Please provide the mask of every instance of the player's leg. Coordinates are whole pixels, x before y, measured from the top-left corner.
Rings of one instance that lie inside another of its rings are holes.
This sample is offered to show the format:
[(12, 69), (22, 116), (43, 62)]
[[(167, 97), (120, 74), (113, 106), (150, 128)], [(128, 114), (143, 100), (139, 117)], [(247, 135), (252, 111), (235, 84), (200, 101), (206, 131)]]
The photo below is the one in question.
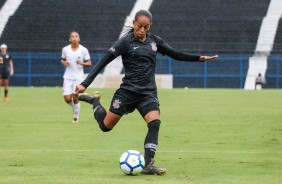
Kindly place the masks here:
[(73, 121), (74, 123), (78, 123), (79, 121), (79, 115), (81, 107), (80, 103), (78, 99), (78, 95), (75, 92), (75, 90), (76, 86), (80, 84), (82, 82), (79, 80), (73, 80), (72, 83), (72, 92), (73, 108), (73, 116), (74, 120)]
[(117, 123), (118, 123), (122, 116), (116, 114), (109, 111), (108, 110), (106, 117), (104, 119), (104, 124), (107, 129), (112, 130)]
[(146, 102), (146, 100), (148, 104), (144, 106), (142, 104), (138, 109), (139, 111), (142, 116), (146, 122), (148, 127), (148, 131), (146, 136), (145, 139), (144, 144), (145, 156), (144, 154), (145, 160), (145, 167), (142, 172), (142, 174), (151, 174), (162, 175), (166, 173), (166, 169), (158, 167), (154, 165), (154, 157), (157, 150), (158, 144), (158, 138), (161, 121), (160, 120), (160, 113), (159, 106), (158, 102), (156, 98), (150, 98), (148, 99), (144, 99), (142, 103)]
[(74, 120), (73, 121), (74, 123), (78, 123), (79, 121), (79, 116), (80, 110), (81, 108), (80, 103), (78, 99), (78, 95), (76, 94), (72, 94), (73, 104), (73, 116)]
[(80, 94), (78, 98), (80, 101), (84, 101), (93, 105), (93, 109), (94, 117), (96, 120), (100, 128), (103, 132), (108, 132), (112, 130), (113, 128), (118, 122), (122, 116), (109, 111), (110, 112), (107, 112), (100, 102), (101, 95), (100, 92), (97, 96), (97, 94), (94, 94), (94, 96), (90, 96), (86, 94)]
[[(73, 93), (72, 80), (64, 79), (63, 88), (63, 94), (64, 100), (67, 104), (71, 106), (73, 110), (73, 114), (74, 112), (74, 108)], [(73, 120), (74, 124), (76, 122), (74, 118)]]
[(101, 104), (99, 98), (100, 100), (101, 94), (96, 92), (95, 92), (94, 96), (84, 95), (86, 94), (80, 94), (79, 96), (79, 100), (87, 102), (93, 105), (94, 118), (96, 119), (98, 123), (101, 130), (105, 132), (107, 132), (113, 129), (113, 128), (119, 121), (123, 115), (133, 112), (135, 109), (135, 102), (137, 97), (139, 96), (127, 90), (123, 89), (118, 89), (115, 93), (112, 99), (110, 109), (108, 113), (103, 106)]
[(10, 71), (5, 71), (3, 74), (2, 78), (4, 83), (4, 101), (8, 102), (9, 101), (8, 94), (9, 83)]
[[(64, 92), (64, 96), (63, 96), (66, 103), (71, 106), (71, 107), (73, 111), (74, 114), (74, 104), (72, 94), (65, 94)], [(72, 122), (75, 123), (76, 123), (76, 121), (74, 118)]]
[[(1, 95), (2, 82), (3, 81), (1, 77), (1, 72), (0, 75), (0, 95)], [(1, 101), (1, 97), (0, 96), (0, 101)]]
[(70, 105), (72, 108), (73, 106), (72, 94), (67, 94), (69, 95), (64, 95), (64, 99), (66, 103)]
[(7, 101), (5, 102), (9, 101), (8, 94), (9, 83), (9, 79), (4, 79), (4, 101)]
[(72, 96), (73, 92), (71, 91), (73, 91), (72, 86), (72, 81), (67, 79), (64, 79), (63, 86), (63, 94), (65, 102), (71, 106), (72, 108), (74, 104), (73, 101)]

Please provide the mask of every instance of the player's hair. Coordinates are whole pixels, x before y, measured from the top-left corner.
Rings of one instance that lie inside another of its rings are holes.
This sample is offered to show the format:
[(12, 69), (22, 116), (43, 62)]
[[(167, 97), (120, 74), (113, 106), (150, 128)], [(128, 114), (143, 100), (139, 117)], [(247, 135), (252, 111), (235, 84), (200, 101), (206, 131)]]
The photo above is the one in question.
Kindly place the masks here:
[(72, 30), (69, 34), (69, 39), (71, 37), (72, 33), (77, 33), (79, 36), (79, 33), (78, 32), (73, 30), (73, 32)]
[[(138, 10), (140, 11), (136, 12), (134, 19), (136, 21), (140, 16), (144, 16), (148, 18), (149, 18), (149, 19), (152, 24), (152, 14), (147, 10)], [(128, 27), (128, 32), (127, 30), (126, 35), (130, 33), (134, 32), (134, 27), (128, 26), (127, 29)]]
[(151, 23), (152, 23), (152, 14), (147, 10), (139, 10), (135, 15), (134, 21), (135, 20), (136, 20), (141, 16), (145, 16), (149, 18)]

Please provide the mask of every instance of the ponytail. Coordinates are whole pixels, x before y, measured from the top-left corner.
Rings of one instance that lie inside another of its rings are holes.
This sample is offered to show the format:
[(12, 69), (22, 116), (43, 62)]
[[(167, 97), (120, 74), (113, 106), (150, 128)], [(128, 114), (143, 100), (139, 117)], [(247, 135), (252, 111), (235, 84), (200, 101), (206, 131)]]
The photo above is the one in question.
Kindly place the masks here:
[(124, 30), (125, 34), (123, 35), (127, 35), (134, 32), (134, 27), (132, 26), (125, 26), (125, 32)]

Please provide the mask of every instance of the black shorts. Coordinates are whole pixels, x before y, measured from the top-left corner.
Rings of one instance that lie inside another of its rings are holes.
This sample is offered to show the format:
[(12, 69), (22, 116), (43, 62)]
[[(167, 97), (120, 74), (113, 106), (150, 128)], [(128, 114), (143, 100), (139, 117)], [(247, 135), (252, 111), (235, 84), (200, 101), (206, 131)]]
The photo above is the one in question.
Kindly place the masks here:
[(3, 70), (1, 71), (0, 69), (0, 79), (6, 80), (4, 79), (9, 79), (10, 75), (10, 71)]
[(143, 117), (148, 113), (155, 110), (160, 111), (157, 93), (151, 94), (142, 94), (120, 88), (115, 93), (112, 100), (110, 108), (110, 112), (111, 112), (120, 116), (130, 113), (137, 109), (142, 116)]

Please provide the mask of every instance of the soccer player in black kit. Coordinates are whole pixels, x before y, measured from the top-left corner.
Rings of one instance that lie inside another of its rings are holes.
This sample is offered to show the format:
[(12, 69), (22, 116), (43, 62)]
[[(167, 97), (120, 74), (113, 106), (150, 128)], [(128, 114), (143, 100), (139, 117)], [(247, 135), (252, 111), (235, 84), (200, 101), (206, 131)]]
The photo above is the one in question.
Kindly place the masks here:
[(9, 101), (8, 95), (9, 79), (12, 74), (13, 76), (14, 71), (13, 64), (13, 62), (11, 57), (12, 56), (7, 53), (7, 46), (6, 44), (2, 44), (0, 47), (1, 47), (0, 66), (0, 86), (2, 86), (2, 81), (4, 81), (4, 101)]
[[(81, 84), (76, 87), (76, 92), (81, 93), (78, 99), (89, 103), (93, 105), (94, 116), (98, 123), (100, 128), (104, 132), (111, 131), (123, 115), (130, 113), (137, 109), (146, 122), (148, 127), (148, 131), (144, 143), (145, 155), (145, 166), (141, 174), (149, 174), (162, 175), (166, 173), (166, 169), (155, 166), (153, 159), (158, 146), (158, 135), (161, 122), (159, 104), (157, 93), (157, 89), (155, 81), (155, 76), (156, 56), (157, 52), (171, 57), (176, 60), (189, 61), (195, 61), (193, 62), (210, 60), (218, 57), (217, 55), (213, 56), (199, 56), (177, 51), (171, 47), (163, 40), (158, 36), (150, 34), (149, 31), (152, 24), (152, 16), (150, 12), (146, 10), (141, 10), (136, 13), (133, 23), (133, 28), (125, 36), (120, 39), (109, 49), (101, 60), (91, 71), (85, 80)], [(102, 69), (119, 55), (121, 55), (125, 72), (125, 75), (119, 88), (113, 96), (109, 112), (106, 111), (99, 101), (100, 95), (89, 96), (89, 95), (83, 93), (92, 82)]]

